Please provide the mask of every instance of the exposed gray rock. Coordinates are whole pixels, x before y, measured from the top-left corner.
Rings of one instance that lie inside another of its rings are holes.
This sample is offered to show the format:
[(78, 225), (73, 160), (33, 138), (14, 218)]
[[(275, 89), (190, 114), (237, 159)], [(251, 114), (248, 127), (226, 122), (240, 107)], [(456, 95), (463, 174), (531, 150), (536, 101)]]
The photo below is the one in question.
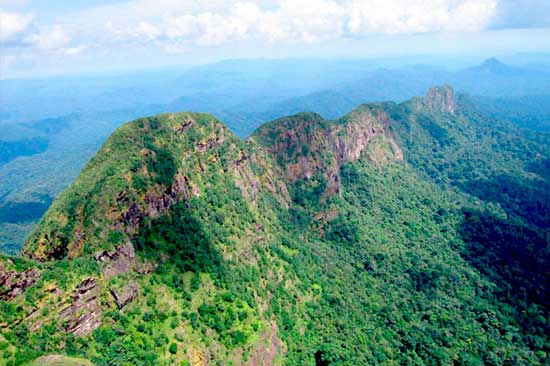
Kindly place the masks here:
[(270, 326), (265, 328), (260, 334), (260, 340), (256, 344), (252, 351), (252, 355), (247, 365), (254, 366), (274, 366), (277, 356), (281, 356), (287, 352), (286, 345), (279, 339), (278, 334), (279, 331), (276, 322), (271, 322)]
[(130, 234), (138, 229), (140, 224), (144, 217), (144, 215), (141, 211), (137, 203), (133, 202), (130, 202), (128, 207), (125, 212), (121, 213), (121, 221), (124, 225), (125, 231)]
[(53, 355), (42, 356), (30, 364), (35, 365), (53, 365), (60, 366), (58, 365), (75, 366), (94, 366), (91, 362), (85, 359), (74, 358), (67, 356), (61, 355), (57, 355), (53, 354)]
[(153, 272), (157, 266), (157, 262), (141, 262), (136, 256), (134, 246), (129, 240), (127, 243), (114, 249), (113, 251), (102, 251), (96, 254), (95, 259), (102, 264), (101, 272), (104, 278), (107, 280), (117, 275), (131, 271), (135, 271), (140, 274), (144, 275)]
[(217, 134), (205, 140), (201, 141), (199, 141), (196, 145), (196, 149), (199, 151), (204, 152), (209, 150), (215, 147), (221, 146), (225, 140), (225, 131), (223, 128), (218, 131), (217, 130)]
[(180, 124), (177, 129), (178, 133), (182, 133), (193, 125), (195, 121), (191, 119), (189, 119)]
[(111, 289), (111, 294), (112, 294), (117, 305), (120, 311), (122, 309), (136, 298), (138, 294), (138, 288), (135, 283), (131, 283), (121, 288), (116, 290)]
[(10, 271), (7, 270), (1, 262), (0, 264), (0, 299), (7, 301), (11, 300), (28, 288), (36, 283), (40, 277), (40, 272), (35, 269), (30, 269), (22, 272)]
[(59, 313), (60, 318), (65, 324), (65, 329), (78, 337), (89, 335), (95, 329), (101, 324), (100, 317), (99, 289), (94, 278), (87, 278), (78, 285), (71, 295), (71, 299), (70, 304)]
[(256, 202), (258, 196), (258, 192), (260, 183), (255, 175), (252, 170), (250, 164), (250, 158), (245, 152), (241, 152), (239, 158), (233, 162), (232, 166), (234, 171), (236, 180), (235, 182), (236, 186), (240, 189), (243, 194), (243, 196), (251, 200), (251, 202)]
[(454, 114), (456, 110), (457, 102), (453, 89), (449, 86), (444, 86), (440, 87), (433, 87), (428, 93), (425, 99), (425, 104), (427, 108), (438, 111)]
[(128, 272), (136, 267), (136, 257), (134, 247), (132, 243), (129, 241), (125, 244), (118, 247), (113, 251), (109, 252), (105, 251), (96, 254), (96, 261), (106, 263), (102, 269), (102, 274), (106, 280), (119, 274)]

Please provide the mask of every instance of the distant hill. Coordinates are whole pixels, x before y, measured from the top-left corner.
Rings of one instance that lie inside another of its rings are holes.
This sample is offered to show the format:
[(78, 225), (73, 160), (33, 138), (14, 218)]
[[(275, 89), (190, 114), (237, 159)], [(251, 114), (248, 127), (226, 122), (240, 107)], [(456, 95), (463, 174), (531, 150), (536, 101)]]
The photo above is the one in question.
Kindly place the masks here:
[[(480, 65), (454, 72), (418, 66), (396, 70), (388, 70), (380, 69), (371, 73), (367, 77), (341, 85), (337, 88), (313, 93), (303, 96), (288, 99), (277, 103), (265, 109), (252, 114), (264, 119), (277, 118), (289, 113), (306, 110), (319, 113), (328, 118), (336, 118), (346, 113), (349, 109), (358, 104), (383, 100), (400, 102), (426, 92), (433, 84), (452, 84), (458, 91), (472, 95), (485, 101), (484, 106), (493, 99), (517, 100), (513, 113), (515, 122), (526, 127), (532, 124), (523, 123), (521, 119), (529, 119), (533, 112), (532, 105), (539, 104), (534, 110), (544, 112), (538, 116), (550, 116), (544, 108), (546, 105), (539, 96), (550, 95), (550, 70), (542, 70), (508, 66), (496, 59), (492, 58), (485, 61)], [(505, 119), (509, 117), (505, 112), (494, 116)]]

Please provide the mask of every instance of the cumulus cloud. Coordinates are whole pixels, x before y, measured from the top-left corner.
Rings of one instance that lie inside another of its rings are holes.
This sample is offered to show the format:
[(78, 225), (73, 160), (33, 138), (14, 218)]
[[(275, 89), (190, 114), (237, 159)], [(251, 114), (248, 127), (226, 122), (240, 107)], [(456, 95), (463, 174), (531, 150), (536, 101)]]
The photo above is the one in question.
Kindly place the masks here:
[[(266, 0), (246, 0), (235, 2), (220, 0), (199, 1), (191, 0), (132, 0), (83, 10), (60, 18), (55, 24), (44, 24), (23, 38), (27, 45), (41, 51), (58, 51), (67, 54), (76, 54), (88, 49), (130, 47), (155, 47), (169, 53), (187, 52), (194, 47), (209, 47), (231, 42), (251, 42), (269, 44), (294, 44), (313, 43), (342, 38), (358, 38), (381, 34), (397, 34), (479, 30), (487, 28), (497, 7), (497, 0)], [(26, 31), (33, 20), (31, 16), (11, 13), (2, 18), (2, 39), (7, 39)]]
[(425, 1), (417, 0), (354, 0), (350, 5), (349, 20), (349, 28), (352, 34), (360, 35), (377, 34), (388, 34), (421, 33), (443, 31), (470, 31), (484, 29), (489, 23), (497, 4), (497, 0), (466, 0), (462, 1), (440, 0)]
[(29, 27), (34, 17), (30, 14), (26, 14), (11, 12), (0, 11), (0, 41), (4, 42), (11, 41), (15, 39), (26, 31)]
[(82, 45), (74, 45), (71, 38), (64, 27), (58, 24), (39, 27), (34, 23), (35, 17), (30, 14), (0, 11), (0, 40), (3, 44), (2, 46), (8, 50), (12, 48), (25, 54), (29, 52), (44, 53), (44, 52), (71, 55), (81, 53), (86, 47)]
[[(198, 7), (198, 2), (163, 0), (151, 9), (151, 0), (137, 0), (123, 5), (123, 9), (114, 10), (115, 5), (94, 10), (104, 14), (97, 18), (109, 19), (105, 26), (112, 36), (111, 41), (118, 42), (186, 42), (190, 45), (213, 46), (229, 41), (253, 40), (263, 42), (309, 43), (344, 37), (363, 37), (375, 34), (398, 34), (446, 31), (472, 31), (487, 28), (497, 6), (497, 0), (348, 0), (344, 1), (322, 0), (279, 0), (275, 2), (243, 2), (231, 3), (220, 1), (209, 1), (206, 6)], [(126, 14), (123, 18), (108, 14)]]
[(30, 1), (28, 0), (0, 0), (0, 6), (4, 7), (21, 6), (25, 6)]
[(81, 53), (85, 51), (88, 47), (89, 46), (83, 45), (79, 45), (74, 47), (70, 47), (62, 48), (61, 51), (66, 55), (76, 55)]
[(43, 51), (58, 51), (67, 54), (77, 54), (88, 50), (127, 47), (155, 47), (167, 53), (185, 53), (197, 47), (210, 47), (232, 42), (250, 42), (275, 45), (314, 43), (349, 38), (362, 38), (374, 35), (395, 35), (440, 32), (478, 31), (490, 28), (523, 27), (535, 24), (550, 25), (550, 2), (546, 0), (298, 0), (243, 0), (239, 1), (213, 0), (204, 1), (188, 0), (132, 0), (82, 10), (76, 13), (66, 14), (56, 19), (54, 24), (41, 24), (29, 30), (33, 20), (32, 15), (2, 12), (2, 25), (1, 40), (21, 39), (30, 47)]

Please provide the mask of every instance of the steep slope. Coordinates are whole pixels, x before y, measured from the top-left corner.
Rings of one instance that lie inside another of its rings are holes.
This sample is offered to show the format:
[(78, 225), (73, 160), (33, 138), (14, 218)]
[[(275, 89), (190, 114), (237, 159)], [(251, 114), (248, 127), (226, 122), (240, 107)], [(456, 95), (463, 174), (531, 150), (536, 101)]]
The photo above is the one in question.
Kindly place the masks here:
[[(430, 114), (418, 108), (418, 101), (413, 101), (397, 106), (390, 112), (395, 121), (395, 132), (410, 164), (423, 175), (439, 185), (460, 193), (461, 211), (460, 235), (464, 245), (460, 250), (461, 255), (497, 285), (495, 295), (515, 309), (515, 317), (524, 330), (531, 334), (526, 340), (533, 345), (548, 344), (546, 338), (550, 332), (550, 323), (546, 320), (550, 314), (550, 269), (550, 182), (548, 173), (550, 149), (550, 135), (521, 129), (507, 123), (489, 119), (479, 114), (466, 96), (460, 96), (450, 103), (458, 106), (455, 116), (443, 113)], [(449, 105), (448, 101), (441, 104), (442, 111)], [(544, 346), (544, 352), (548, 353), (548, 346)]]
[[(11, 299), (25, 287), (34, 284), (32, 295), (9, 302), (3, 318), (6, 324), (23, 323), (19, 326), (30, 330), (28, 348), (24, 348), (26, 340), (12, 333), (12, 340), (24, 347), (13, 358), (16, 364), (40, 355), (46, 350), (58, 352), (60, 346), (70, 353), (83, 346), (74, 337), (91, 337), (94, 341), (84, 353), (97, 364), (155, 364), (208, 359), (240, 360), (253, 358), (269, 364), (282, 348), (272, 316), (266, 314), (267, 286), (282, 280), (284, 264), (272, 254), (267, 243), (275, 242), (274, 233), (282, 231), (272, 213), (273, 209), (287, 202), (283, 185), (277, 185), (273, 172), (263, 156), (231, 134), (226, 127), (209, 115), (177, 114), (138, 120), (119, 129), (86, 168), (79, 179), (53, 204), (30, 238), (24, 252), (26, 257), (44, 263), (31, 283), (19, 283), (17, 270), (5, 270), (8, 286), (17, 288), (2, 294), (4, 299)], [(56, 333), (45, 345), (41, 340), (47, 331)], [(267, 342), (273, 344), (271, 353), (259, 354)], [(291, 273), (285, 286), (293, 288)]]
[[(259, 128), (246, 142), (238, 139), (220, 122), (208, 115), (191, 113), (169, 114), (137, 120), (118, 129), (71, 187), (57, 199), (26, 242), (23, 258), (0, 259), (1, 361), (17, 366), (46, 355), (61, 354), (88, 359), (96, 365), (449, 365), (544, 365), (548, 360), (547, 271), (530, 278), (525, 257), (545, 261), (544, 238), (527, 236), (527, 241), (514, 241), (515, 250), (528, 248), (529, 256), (491, 262), (491, 254), (484, 258), (480, 245), (491, 245), (484, 253), (507, 254), (508, 236), (484, 238), (493, 222), (481, 213), (495, 213), (501, 235), (511, 234), (504, 225), (518, 224), (529, 233), (548, 233), (544, 216), (529, 215), (531, 202), (522, 196), (482, 195), (479, 185), (470, 184), (483, 178), (490, 182), (502, 172), (514, 172), (526, 187), (537, 187), (536, 197), (544, 197), (548, 137), (530, 136), (503, 123), (496, 130), (474, 113), (465, 98), (455, 96), (450, 87), (433, 88), (428, 95), (402, 104), (386, 103), (361, 106), (340, 120), (326, 122), (318, 114), (304, 113), (274, 121)], [(516, 301), (521, 285), (536, 295)], [(510, 273), (518, 274), (518, 283), (511, 283)]]

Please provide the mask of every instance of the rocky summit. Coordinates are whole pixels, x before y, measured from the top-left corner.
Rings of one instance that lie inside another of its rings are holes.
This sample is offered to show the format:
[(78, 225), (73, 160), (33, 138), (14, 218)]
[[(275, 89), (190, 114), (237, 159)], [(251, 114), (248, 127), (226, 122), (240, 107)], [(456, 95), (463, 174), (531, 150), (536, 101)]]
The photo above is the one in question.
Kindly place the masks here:
[(186, 112), (137, 119), (116, 130), (76, 180), (53, 204), (28, 238), (21, 257), (0, 257), (0, 365), (32, 365), (62, 360), (66, 364), (121, 365), (251, 365), (544, 365), (549, 363), (550, 341), (549, 262), (550, 184), (547, 173), (550, 139), (488, 118), (477, 112), (470, 99), (445, 86), (432, 88), (426, 96), (401, 103), (364, 104), (340, 119), (329, 121), (314, 113), (302, 113), (267, 123), (243, 141), (212, 115)]

